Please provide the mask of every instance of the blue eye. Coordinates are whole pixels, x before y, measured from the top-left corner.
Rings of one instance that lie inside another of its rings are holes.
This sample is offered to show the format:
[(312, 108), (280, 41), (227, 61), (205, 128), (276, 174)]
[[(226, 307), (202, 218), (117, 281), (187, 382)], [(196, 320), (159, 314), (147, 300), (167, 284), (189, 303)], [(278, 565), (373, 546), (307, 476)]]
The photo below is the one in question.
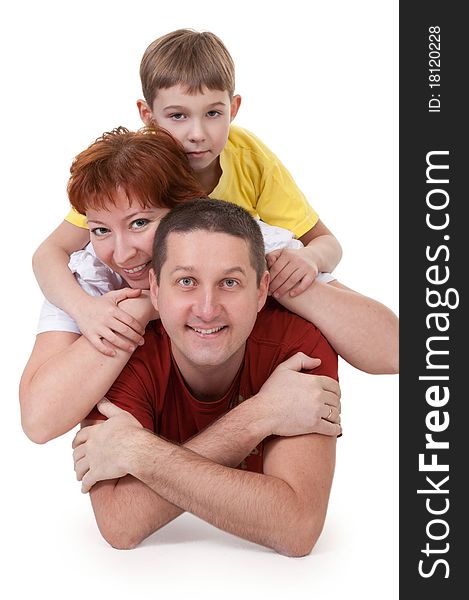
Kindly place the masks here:
[(225, 279), (224, 282), (225, 286), (229, 288), (233, 288), (237, 286), (239, 284), (238, 281), (237, 281), (233, 279)]
[(179, 280), (180, 285), (183, 287), (192, 287), (194, 284), (195, 286), (194, 281), (193, 279), (188, 277), (184, 277)]
[(186, 117), (185, 116), (183, 113), (173, 113), (175, 114), (171, 114), (170, 117), (171, 119), (177, 121), (181, 120)]

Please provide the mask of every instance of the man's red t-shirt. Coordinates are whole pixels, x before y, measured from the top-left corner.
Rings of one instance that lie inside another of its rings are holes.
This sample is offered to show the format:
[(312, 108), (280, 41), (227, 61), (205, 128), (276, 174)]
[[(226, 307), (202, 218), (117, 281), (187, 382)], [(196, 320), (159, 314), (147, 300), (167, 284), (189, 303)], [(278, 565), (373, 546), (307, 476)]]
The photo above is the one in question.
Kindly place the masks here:
[[(144, 427), (173, 442), (182, 443), (204, 429), (221, 416), (244, 400), (256, 394), (273, 371), (279, 364), (297, 352), (321, 359), (321, 365), (310, 373), (317, 375), (327, 375), (337, 380), (337, 354), (315, 326), (285, 309), (275, 301), (269, 298), (265, 306), (259, 313), (254, 327), (247, 341), (244, 360), (237, 375), (226, 394), (219, 400), (212, 402), (203, 402), (196, 399), (188, 389), (172, 356), (170, 340), (159, 319), (151, 322), (146, 329), (144, 345), (137, 348), (106, 396), (118, 406), (134, 415)], [(262, 442), (246, 459), (241, 466), (251, 471), (262, 472)], [(97, 419), (102, 417), (95, 408), (88, 418)]]

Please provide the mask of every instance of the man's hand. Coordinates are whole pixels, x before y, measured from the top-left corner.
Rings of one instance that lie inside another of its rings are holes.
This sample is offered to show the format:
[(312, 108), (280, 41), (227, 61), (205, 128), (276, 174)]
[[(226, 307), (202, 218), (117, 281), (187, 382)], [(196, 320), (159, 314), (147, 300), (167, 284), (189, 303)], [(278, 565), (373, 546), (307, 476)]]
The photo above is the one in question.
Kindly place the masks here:
[(122, 289), (110, 292), (98, 297), (88, 296), (80, 305), (73, 315), (81, 332), (99, 352), (108, 356), (115, 356), (115, 347), (132, 353), (138, 345), (143, 343), (143, 336), (145, 329), (137, 319), (118, 306), (122, 300), (139, 297), (142, 290), (127, 288)]
[(278, 366), (264, 384), (256, 396), (256, 402), (262, 402), (266, 409), (268, 424), (271, 434), (282, 436), (293, 436), (314, 433), (336, 436), (342, 433), (340, 422), (340, 388), (337, 381), (327, 376), (306, 374), (300, 371), (313, 369), (321, 364), (319, 359), (309, 357), (302, 352), (298, 352)]
[(143, 429), (140, 423), (129, 413), (116, 406), (105, 398), (97, 404), (98, 410), (107, 417), (107, 421), (82, 428), (76, 435), (72, 443), (74, 464), (77, 480), (82, 481), (82, 492), (87, 493), (96, 482), (125, 476), (128, 472), (126, 465), (129, 450), (132, 444), (132, 439), (136, 431)]
[(297, 249), (292, 249), (286, 248), (279, 250), (275, 250), (266, 255), (267, 264), (270, 272), (270, 282), (269, 291), (275, 298), (279, 298), (288, 292), (292, 297), (299, 295), (312, 285), (319, 272), (317, 261), (315, 260), (313, 251), (308, 247)]

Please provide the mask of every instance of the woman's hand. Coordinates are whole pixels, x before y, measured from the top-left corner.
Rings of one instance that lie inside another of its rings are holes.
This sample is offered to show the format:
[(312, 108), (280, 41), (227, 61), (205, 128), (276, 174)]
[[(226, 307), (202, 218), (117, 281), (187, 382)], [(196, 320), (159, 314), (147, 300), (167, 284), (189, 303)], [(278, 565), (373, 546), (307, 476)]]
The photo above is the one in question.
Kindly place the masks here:
[(74, 312), (73, 316), (81, 332), (98, 351), (107, 356), (112, 356), (116, 355), (116, 348), (132, 353), (137, 346), (143, 344), (143, 336), (146, 327), (136, 318), (118, 305), (121, 301), (138, 297), (142, 294), (140, 289), (123, 288), (123, 289), (109, 292), (99, 297), (88, 296)]

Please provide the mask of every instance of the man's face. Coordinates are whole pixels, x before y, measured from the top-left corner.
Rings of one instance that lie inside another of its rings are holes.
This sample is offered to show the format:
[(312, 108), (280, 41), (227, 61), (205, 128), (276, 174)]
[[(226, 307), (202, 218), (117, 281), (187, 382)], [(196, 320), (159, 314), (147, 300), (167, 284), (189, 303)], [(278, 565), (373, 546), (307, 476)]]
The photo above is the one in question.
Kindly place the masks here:
[(159, 90), (150, 112), (143, 113), (140, 106), (140, 113), (146, 125), (151, 117), (162, 127), (171, 133), (184, 147), (191, 166), (196, 173), (204, 172), (218, 164), (217, 160), (227, 141), (230, 123), (235, 116), (239, 107), (240, 97), (236, 95), (231, 102), (228, 91), (210, 90), (204, 89), (203, 93), (187, 94), (184, 86), (177, 85), (170, 88)]
[(167, 258), (161, 269), (159, 286), (152, 270), (150, 277), (150, 286), (153, 302), (159, 311), (161, 320), (171, 340), (173, 355), (181, 371), (186, 378), (206, 367), (223, 368), (228, 373), (237, 372), (244, 355), (245, 343), (255, 323), (258, 312), (265, 303), (268, 285), (268, 272), (264, 275), (258, 288), (256, 273), (250, 262), (247, 241), (227, 234), (201, 231), (187, 233), (171, 233), (167, 239)]

